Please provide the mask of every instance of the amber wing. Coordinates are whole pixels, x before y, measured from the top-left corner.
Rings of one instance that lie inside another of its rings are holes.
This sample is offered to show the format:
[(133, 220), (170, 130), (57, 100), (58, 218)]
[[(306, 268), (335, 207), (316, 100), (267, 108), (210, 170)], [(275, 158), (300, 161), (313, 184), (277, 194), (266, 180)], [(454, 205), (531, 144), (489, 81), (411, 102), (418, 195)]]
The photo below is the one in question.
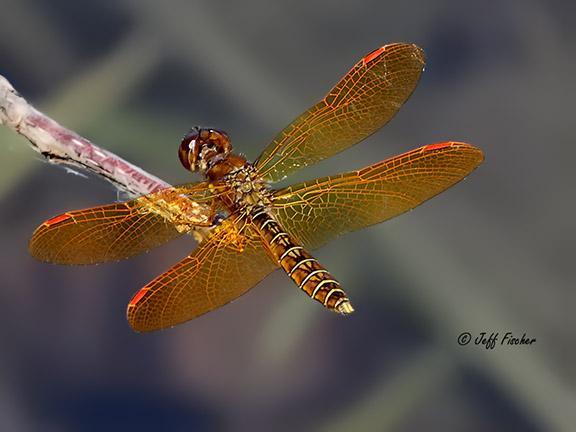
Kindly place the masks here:
[(256, 163), (260, 173), (269, 182), (279, 181), (289, 174), (337, 153), (355, 144), (375, 132), (390, 120), (414, 90), (424, 66), (424, 56), (422, 50), (414, 44), (391, 44), (377, 49), (360, 60), (337, 84), (326, 97), (301, 115), (282, 131), (264, 151)]
[(167, 189), (129, 201), (68, 212), (48, 220), (38, 227), (31, 238), (29, 245), (30, 253), (39, 260), (61, 264), (90, 264), (117, 260), (135, 255), (153, 248), (179, 236), (194, 227), (208, 222), (209, 214), (206, 207), (197, 204), (210, 198), (205, 183), (196, 183)]
[(463, 179), (483, 161), (483, 152), (467, 143), (447, 142), (425, 146), (378, 163), (361, 170), (315, 180), (292, 186), (277, 192), (273, 204), (276, 217), (283, 227), (306, 247), (310, 249), (316, 248), (339, 235), (381, 222), (401, 214), (419, 205)]
[(201, 244), (192, 254), (142, 288), (131, 300), (127, 309), (128, 322), (135, 331), (144, 332), (170, 327), (194, 318), (221, 306), (239, 297), (255, 285), (278, 266), (271, 258), (263, 247), (261, 238), (251, 225), (246, 226), (244, 232), (240, 235), (235, 221), (230, 218), (214, 230), (212, 236)]

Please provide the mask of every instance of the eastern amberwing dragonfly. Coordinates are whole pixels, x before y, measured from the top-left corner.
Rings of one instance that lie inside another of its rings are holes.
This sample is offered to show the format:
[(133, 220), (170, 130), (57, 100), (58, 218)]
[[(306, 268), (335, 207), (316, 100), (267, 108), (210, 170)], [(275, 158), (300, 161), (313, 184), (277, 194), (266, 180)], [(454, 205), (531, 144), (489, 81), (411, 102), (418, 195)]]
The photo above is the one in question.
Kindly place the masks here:
[[(218, 129), (194, 128), (182, 139), (178, 152), (181, 163), (187, 170), (200, 172), (206, 180), (170, 188), (129, 201), (68, 212), (48, 220), (38, 227), (29, 243), (32, 255), (43, 261), (66, 264), (86, 264), (117, 260), (143, 252), (202, 226), (209, 227), (208, 234), (191, 254), (139, 290), (127, 306), (127, 318), (135, 331), (150, 331), (176, 325), (215, 309), (241, 296), (276, 268), (281, 267), (302, 291), (328, 309), (341, 314), (350, 314), (354, 310), (340, 283), (307, 251), (319, 247), (339, 235), (390, 219), (415, 207), (463, 179), (484, 160), (482, 151), (468, 144), (457, 142), (444, 142), (428, 145), (358, 170), (305, 182), (277, 190), (269, 185), (303, 168), (342, 151), (369, 136), (389, 121), (412, 93), (424, 68), (424, 52), (413, 44), (390, 44), (377, 49), (362, 58), (322, 100), (306, 111), (280, 132), (253, 165), (244, 156), (233, 153), (228, 134)], [(190, 201), (205, 204), (209, 214), (202, 214), (191, 208)]]

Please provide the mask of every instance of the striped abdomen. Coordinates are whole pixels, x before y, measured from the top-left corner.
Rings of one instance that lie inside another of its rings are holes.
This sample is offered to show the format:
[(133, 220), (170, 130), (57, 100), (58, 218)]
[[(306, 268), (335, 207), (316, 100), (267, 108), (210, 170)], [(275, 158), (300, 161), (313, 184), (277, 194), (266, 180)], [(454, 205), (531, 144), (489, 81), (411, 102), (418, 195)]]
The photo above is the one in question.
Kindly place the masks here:
[(271, 216), (261, 208), (252, 215), (252, 220), (258, 228), (272, 255), (292, 280), (309, 296), (331, 310), (344, 314), (349, 314), (354, 310), (346, 294), (332, 275), (314, 258), (301, 246), (295, 243), (292, 239)]

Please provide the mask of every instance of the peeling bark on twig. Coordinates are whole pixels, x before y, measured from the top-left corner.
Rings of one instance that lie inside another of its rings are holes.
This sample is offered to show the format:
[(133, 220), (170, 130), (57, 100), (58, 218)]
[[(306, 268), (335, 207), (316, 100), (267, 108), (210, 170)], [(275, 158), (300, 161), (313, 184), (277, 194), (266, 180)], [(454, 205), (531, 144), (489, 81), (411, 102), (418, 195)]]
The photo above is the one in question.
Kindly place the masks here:
[[(52, 163), (68, 165), (86, 170), (104, 178), (113, 184), (117, 188), (129, 194), (133, 197), (158, 191), (171, 185), (114, 154), (95, 145), (87, 139), (64, 127), (36, 109), (23, 98), (4, 77), (0, 74), (0, 123), (7, 126), (28, 139), (33, 149), (39, 153), (48, 161)], [(205, 206), (191, 201), (193, 207), (198, 209), (199, 213), (211, 214)]]

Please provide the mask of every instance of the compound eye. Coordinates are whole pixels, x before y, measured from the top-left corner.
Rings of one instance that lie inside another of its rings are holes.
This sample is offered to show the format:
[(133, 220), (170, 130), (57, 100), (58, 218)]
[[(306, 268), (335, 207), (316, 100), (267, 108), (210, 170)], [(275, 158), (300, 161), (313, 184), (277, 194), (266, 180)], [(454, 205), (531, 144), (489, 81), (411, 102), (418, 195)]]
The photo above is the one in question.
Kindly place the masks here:
[(226, 153), (230, 152), (232, 148), (231, 144), (230, 139), (227, 133), (221, 130), (217, 129), (210, 129), (210, 140), (215, 144), (218, 151)]
[(218, 139), (229, 140), (228, 134), (224, 131), (219, 129), (210, 129), (210, 133), (212, 134), (213, 138), (214, 139)]
[(184, 167), (188, 170), (193, 171), (196, 169), (196, 164), (199, 152), (200, 143), (199, 142), (199, 132), (197, 129), (193, 129), (187, 134), (183, 138), (179, 147), (178, 154), (180, 161)]

